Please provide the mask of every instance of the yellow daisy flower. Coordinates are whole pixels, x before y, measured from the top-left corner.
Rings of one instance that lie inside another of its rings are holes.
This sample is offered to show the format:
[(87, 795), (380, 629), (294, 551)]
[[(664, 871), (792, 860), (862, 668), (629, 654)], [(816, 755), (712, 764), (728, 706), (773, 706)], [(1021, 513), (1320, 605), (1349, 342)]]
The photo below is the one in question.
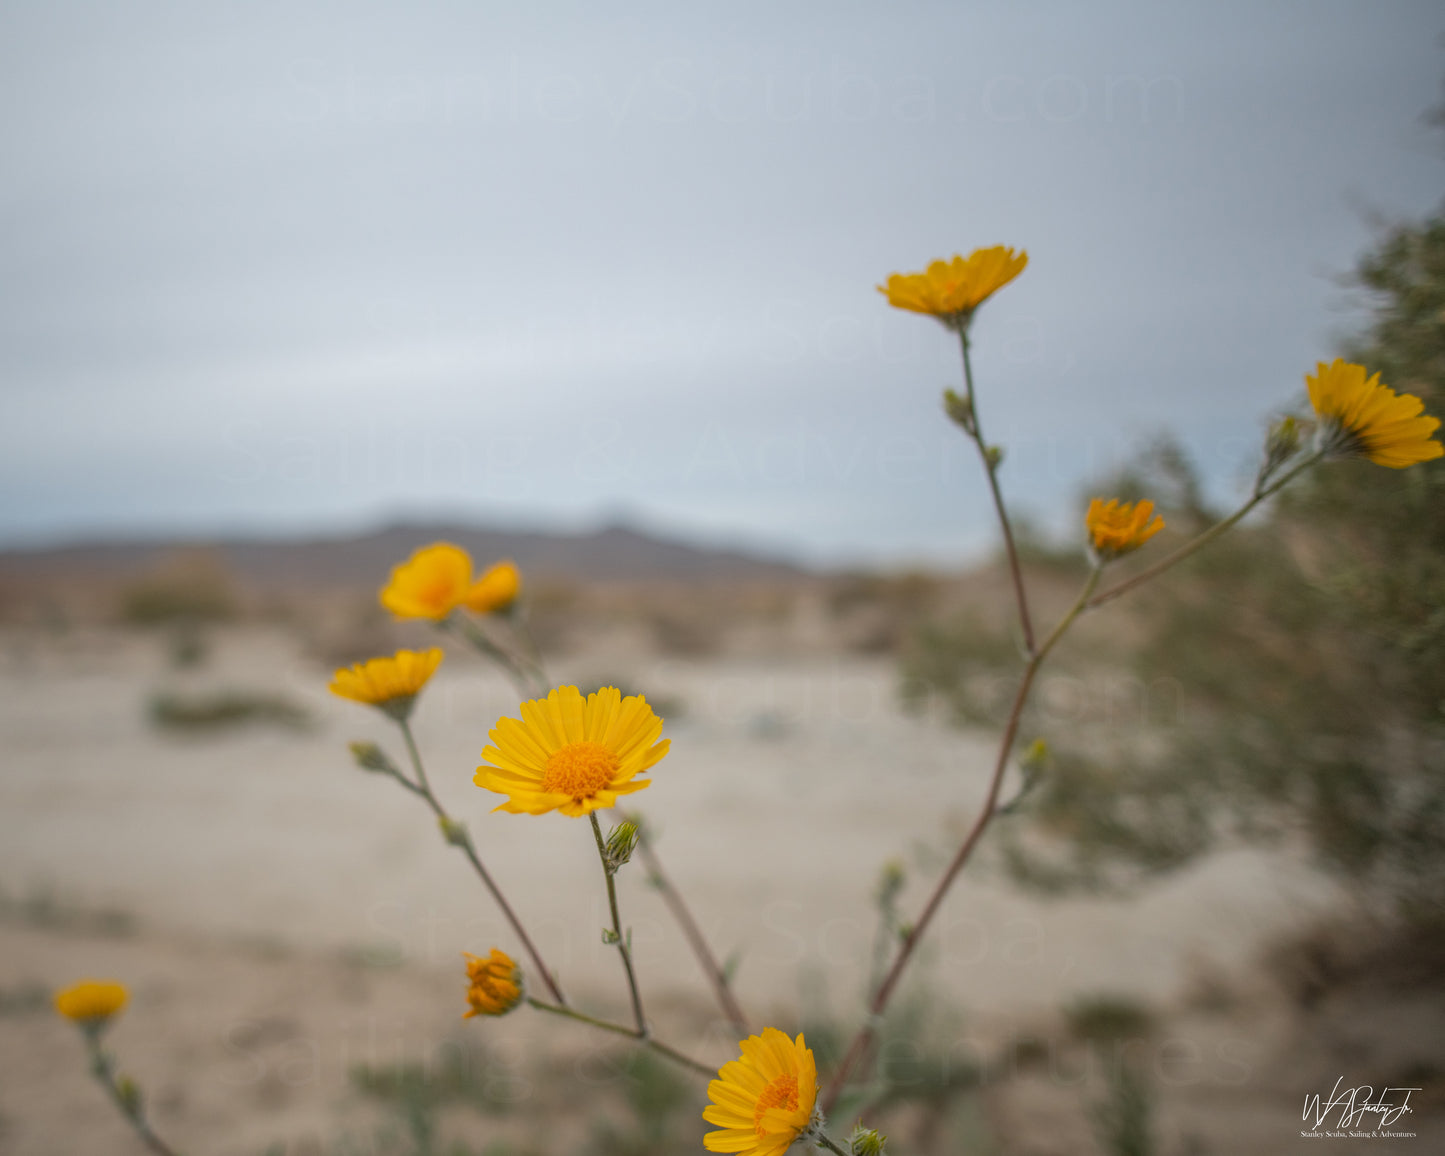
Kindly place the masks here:
[(1101, 561), (1107, 561), (1139, 548), (1166, 525), (1162, 517), (1154, 516), (1154, 504), (1147, 500), (1133, 503), (1096, 498), (1091, 501), (1085, 518), (1092, 548)]
[(443, 659), (443, 651), (437, 647), (423, 651), (399, 650), (391, 657), (377, 657), (335, 672), (329, 689), (338, 696), (377, 707), (397, 718), (406, 718), (410, 713), (415, 697), (427, 683)]
[(513, 813), (542, 814), (556, 809), (573, 818), (614, 806), (618, 796), (645, 789), (651, 781), (635, 778), (668, 754), (669, 740), (658, 741), (663, 725), (642, 696), (622, 697), (618, 688), (606, 687), (584, 698), (576, 686), (554, 688), (544, 700), (530, 700), (520, 704), (521, 720), (503, 717), (489, 734), (494, 745), (485, 748), (473, 782), (478, 786), (510, 797), (495, 809)]
[(1445, 447), (1432, 436), (1440, 425), (1439, 419), (1424, 414), (1424, 403), (1414, 395), (1400, 394), (1381, 384), (1379, 373), (1367, 377), (1366, 367), (1337, 359), (1330, 366), (1318, 362), (1315, 375), (1306, 377), (1311, 403), (1321, 422), (1317, 443), (1328, 455), (1339, 457), (1361, 455), (1380, 465), (1398, 469), (1443, 456)]
[(511, 606), (520, 592), (521, 578), (518, 568), (508, 559), (491, 566), (468, 590), (462, 601), (474, 613), (483, 614), (504, 610)]
[(380, 593), (381, 604), (399, 618), (443, 619), (462, 603), (472, 584), (472, 561), (467, 552), (454, 544), (442, 542), (425, 547), (415, 552), (410, 559), (394, 568), (388, 583)]
[(1027, 265), (1028, 257), (1025, 251), (1015, 252), (1012, 247), (994, 246), (976, 250), (966, 258), (955, 255), (951, 261), (936, 260), (922, 273), (890, 275), (886, 284), (877, 287), (894, 307), (934, 316), (953, 326), (966, 323), (976, 308), (994, 293), (1017, 277)]
[(462, 1018), (504, 1015), (515, 1008), (523, 998), (522, 974), (513, 959), (495, 947), (485, 959), (464, 952), (469, 983), (467, 998), (470, 1008)]
[(817, 1074), (813, 1055), (800, 1033), (794, 1041), (776, 1028), (768, 1027), (759, 1035), (740, 1041), (741, 1058), (724, 1065), (708, 1090), (712, 1103), (704, 1110), (702, 1119), (723, 1129), (705, 1134), (704, 1145), (709, 1152), (739, 1153), (745, 1156), (779, 1156), (801, 1136), (813, 1134), (821, 1124), (821, 1115), (816, 1112)]
[(107, 1020), (119, 1012), (128, 1003), (128, 992), (125, 986), (119, 982), (107, 980), (82, 980), (54, 995), (54, 1006), (59, 1013), (69, 1019), (83, 1025), (96, 1025)]

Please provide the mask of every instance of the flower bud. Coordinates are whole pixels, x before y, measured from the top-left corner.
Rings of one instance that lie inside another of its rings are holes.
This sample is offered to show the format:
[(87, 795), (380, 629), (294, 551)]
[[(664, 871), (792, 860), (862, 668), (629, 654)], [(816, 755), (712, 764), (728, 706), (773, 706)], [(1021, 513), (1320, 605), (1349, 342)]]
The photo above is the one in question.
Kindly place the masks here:
[(974, 430), (973, 408), (970, 400), (950, 389), (944, 391), (944, 408), (948, 417), (967, 432), (972, 434)]
[(469, 843), (469, 833), (465, 823), (450, 818), (442, 815), (438, 820), (438, 826), (443, 838), (448, 844), (459, 847), (466, 847)]
[(875, 899), (880, 907), (891, 907), (906, 882), (906, 871), (903, 862), (897, 859), (891, 859), (884, 864), (880, 873)]
[(640, 831), (637, 823), (632, 820), (627, 820), (612, 829), (607, 838), (605, 846), (605, 855), (608, 872), (613, 875), (630, 860), (640, 838)]
[(358, 767), (368, 772), (396, 774), (396, 769), (382, 749), (373, 742), (351, 742), (349, 748)]
[(140, 1118), (142, 1107), (142, 1098), (140, 1090), (130, 1077), (122, 1075), (116, 1082), (116, 1095), (122, 1109), (129, 1117), (136, 1119)]
[(1026, 773), (1039, 771), (1047, 762), (1050, 755), (1050, 749), (1046, 741), (1042, 738), (1036, 738), (1026, 750), (1020, 760), (1020, 765)]
[(886, 1137), (875, 1130), (864, 1128), (860, 1123), (848, 1138), (849, 1152), (854, 1156), (886, 1156), (885, 1151)]

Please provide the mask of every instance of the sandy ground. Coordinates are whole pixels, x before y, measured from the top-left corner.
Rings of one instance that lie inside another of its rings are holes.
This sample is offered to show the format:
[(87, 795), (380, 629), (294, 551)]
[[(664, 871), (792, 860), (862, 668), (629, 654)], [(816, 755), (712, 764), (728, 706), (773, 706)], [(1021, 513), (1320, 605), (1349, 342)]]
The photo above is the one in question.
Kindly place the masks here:
[[(401, 754), (385, 718), (326, 694), (326, 675), (279, 632), (228, 635), (203, 673), (179, 679), (154, 641), (101, 633), (53, 643), (18, 633), (0, 639), (0, 880), (12, 903), (0, 930), (0, 991), (16, 996), (96, 973), (124, 979), (137, 993), (114, 1042), (151, 1091), (156, 1116), (191, 1151), (257, 1153), (277, 1139), (335, 1136), (362, 1117), (344, 1076), (351, 1063), (421, 1056), (459, 1031), (461, 952), (517, 945), (456, 852), (443, 844), (422, 805), (385, 779), (357, 771), (344, 749), (347, 739), (371, 738)], [(854, 1015), (874, 927), (868, 901), (881, 863), (896, 856), (911, 864), (905, 910), (922, 902), (930, 866), (967, 820), (982, 790), (992, 743), (899, 713), (887, 660), (684, 661), (635, 655), (626, 663), (582, 656), (556, 665), (558, 681), (615, 675), (686, 705), (667, 730), (673, 750), (636, 804), (660, 830), (659, 852), (720, 955), (739, 953), (738, 992), (759, 1021), (789, 1022), (801, 994)], [(1306, 926), (1336, 898), (1317, 878), (1284, 857), (1239, 853), (1219, 856), (1131, 903), (1031, 900), (994, 881), (965, 878), (951, 895), (918, 973), (929, 989), (965, 1010), (957, 1046), (986, 1050), (1043, 1021), (1080, 993), (1123, 992), (1158, 1005), (1177, 1004), (1192, 976), (1239, 973), (1264, 941)], [(509, 686), (466, 655), (452, 654), (419, 706), (414, 725), (440, 797), (462, 819), (573, 999), (622, 1018), (625, 998), (615, 953), (600, 941), (606, 900), (587, 826), (562, 818), (490, 814), (496, 800), (470, 783), (488, 727), (517, 704)], [(1300, 1086), (1262, 1073), (1293, 1045), (1290, 1025), (1265, 1005), (1250, 1005), (1186, 1029), (1201, 1050), (1170, 1126), (1180, 1141), (1228, 1132), (1238, 1153), (1294, 1150), (1301, 1100), (1316, 1072), (1300, 1063)], [(39, 1013), (1, 1019), (0, 1150), (22, 1154), (137, 1150), (83, 1074), (77, 1041), (51, 1016)], [(727, 1034), (713, 1017), (699, 971), (657, 896), (624, 870), (621, 897), (657, 1030), (711, 1062), (727, 1058)], [(150, 726), (144, 707), (155, 690), (174, 685), (282, 689), (313, 710), (317, 725), (303, 733), (256, 727), (222, 735), (172, 737)], [(1082, 1142), (1076, 1092), (1061, 1098), (1057, 1077), (1031, 1105), (1028, 1078), (995, 1100), (993, 1126), (1040, 1139), (1011, 1150), (1049, 1152), (1061, 1133)], [(486, 1041), (521, 1086), (539, 1036), (551, 1047), (593, 1046), (535, 1013), (485, 1025)], [(136, 924), (126, 936), (84, 919), (45, 922), (16, 913), (16, 903), (48, 894), (64, 909), (125, 912)]]

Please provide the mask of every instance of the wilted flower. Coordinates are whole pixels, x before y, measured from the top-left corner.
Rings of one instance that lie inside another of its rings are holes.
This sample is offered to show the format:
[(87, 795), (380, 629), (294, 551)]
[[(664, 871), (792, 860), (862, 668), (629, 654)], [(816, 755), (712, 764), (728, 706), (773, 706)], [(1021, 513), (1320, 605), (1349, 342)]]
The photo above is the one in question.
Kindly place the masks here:
[(466, 966), (469, 983), (467, 998), (470, 1008), (462, 1018), (504, 1015), (515, 1008), (523, 998), (522, 973), (510, 956), (495, 947), (485, 959), (464, 952), (467, 961)]

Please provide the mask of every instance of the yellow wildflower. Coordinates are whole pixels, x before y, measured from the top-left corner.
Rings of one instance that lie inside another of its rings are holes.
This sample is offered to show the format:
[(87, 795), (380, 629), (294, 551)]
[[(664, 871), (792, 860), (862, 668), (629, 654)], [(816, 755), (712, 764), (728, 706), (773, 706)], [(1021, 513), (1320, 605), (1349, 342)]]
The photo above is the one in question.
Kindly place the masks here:
[(471, 585), (472, 561), (466, 551), (450, 543), (443, 542), (424, 547), (413, 554), (409, 560), (393, 568), (389, 582), (380, 593), (380, 603), (399, 618), (421, 618), (441, 620), (451, 613), (464, 599)]
[(1149, 499), (1134, 503), (1095, 498), (1091, 502), (1086, 515), (1086, 525), (1094, 552), (1101, 561), (1107, 561), (1137, 549), (1163, 528), (1165, 523), (1161, 516), (1154, 516), (1154, 504)]
[(1424, 414), (1424, 403), (1411, 394), (1399, 394), (1381, 384), (1379, 373), (1367, 377), (1366, 367), (1337, 359), (1331, 364), (1317, 363), (1315, 376), (1305, 376), (1311, 403), (1321, 421), (1318, 444), (1329, 455), (1339, 457), (1361, 455), (1380, 465), (1398, 469), (1443, 456), (1445, 447), (1432, 436), (1440, 425), (1439, 419)]
[(724, 1065), (708, 1090), (712, 1103), (704, 1110), (702, 1119), (723, 1129), (705, 1134), (703, 1143), (708, 1151), (741, 1154), (745, 1156), (779, 1156), (802, 1136), (813, 1135), (822, 1122), (816, 1111), (817, 1079), (815, 1060), (801, 1033), (794, 1041), (776, 1028), (768, 1027), (759, 1035), (740, 1041), (741, 1058)]
[(107, 980), (82, 980), (54, 995), (54, 1006), (61, 1015), (83, 1025), (98, 1024), (107, 1020), (119, 1012), (128, 1003), (128, 992), (125, 986), (119, 982)]
[(410, 714), (414, 698), (428, 682), (443, 659), (443, 651), (437, 647), (422, 651), (400, 650), (390, 657), (378, 657), (336, 671), (329, 688), (335, 695), (380, 708), (395, 717), (403, 718)]
[(484, 614), (504, 610), (513, 604), (520, 591), (521, 579), (519, 570), (509, 559), (491, 566), (468, 590), (463, 600), (464, 604), (475, 613)]
[(470, 1008), (462, 1018), (471, 1018), (479, 1015), (501, 1016), (514, 1009), (523, 999), (522, 973), (513, 960), (501, 950), (494, 948), (485, 959), (464, 952), (469, 983), (467, 998)]
[(619, 690), (608, 686), (584, 698), (576, 686), (554, 688), (544, 700), (530, 700), (520, 705), (521, 720), (503, 717), (489, 733), (493, 745), (485, 748), (473, 782), (478, 786), (510, 797), (495, 809), (513, 813), (542, 814), (556, 809), (573, 818), (614, 806), (618, 796), (645, 789), (651, 781), (635, 778), (667, 755), (669, 740), (658, 741), (663, 724), (642, 696), (622, 697)]
[(877, 287), (894, 307), (934, 316), (953, 326), (966, 323), (976, 309), (995, 292), (1017, 277), (1027, 265), (1028, 257), (1025, 251), (1015, 252), (1012, 247), (994, 246), (976, 250), (966, 258), (955, 255), (951, 261), (936, 260), (922, 273), (890, 275), (886, 284)]

